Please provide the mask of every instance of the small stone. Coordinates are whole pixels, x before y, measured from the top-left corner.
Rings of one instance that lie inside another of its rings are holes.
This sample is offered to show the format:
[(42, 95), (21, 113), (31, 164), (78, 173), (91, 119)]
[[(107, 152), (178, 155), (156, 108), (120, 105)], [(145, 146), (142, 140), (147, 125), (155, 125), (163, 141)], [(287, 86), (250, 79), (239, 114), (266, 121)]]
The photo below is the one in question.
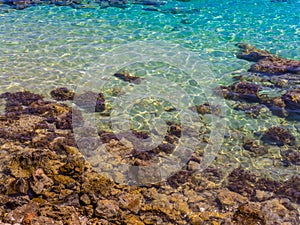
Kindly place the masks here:
[(17, 224), (17, 223), (21, 224), (24, 218), (24, 216), (31, 214), (34, 215), (36, 214), (38, 208), (38, 204), (36, 203), (30, 203), (18, 207), (9, 213), (5, 216), (3, 221), (9, 223), (13, 224)]
[(139, 193), (132, 193), (128, 194), (124, 194), (120, 196), (119, 197), (119, 204), (121, 208), (127, 209), (135, 213), (138, 213), (141, 207), (142, 202), (143, 198), (143, 196)]
[(258, 201), (262, 201), (270, 198), (274, 195), (272, 192), (268, 192), (259, 190), (256, 190), (256, 199), (257, 197)]
[(189, 161), (188, 164), (188, 169), (192, 171), (196, 171), (200, 169), (200, 164), (197, 162), (193, 161)]
[(139, 77), (134, 76), (129, 73), (125, 71), (121, 71), (123, 72), (118, 72), (113, 75), (116, 77), (117, 77), (122, 80), (127, 82), (132, 83), (139, 84), (141, 82), (141, 78)]
[(248, 200), (247, 198), (237, 193), (229, 191), (230, 190), (222, 190), (218, 195), (218, 199), (223, 206), (228, 207), (236, 207), (247, 202)]
[(126, 216), (124, 222), (126, 223), (124, 224), (131, 225), (144, 225), (144, 223), (135, 215), (129, 214), (131, 215)]
[(10, 185), (15, 192), (19, 194), (21, 193), (23, 194), (27, 194), (29, 186), (27, 180), (24, 178), (20, 178), (16, 180)]
[(47, 176), (44, 172), (43, 169), (40, 168), (35, 171), (33, 175), (33, 180), (30, 184), (30, 185), (32, 189), (36, 194), (40, 194), (45, 191), (53, 185), (53, 180), (48, 177)]
[(113, 200), (100, 200), (97, 202), (97, 206), (95, 210), (95, 215), (105, 219), (109, 219), (117, 217), (119, 214), (119, 207), (117, 202)]
[(238, 208), (238, 209), (234, 214), (232, 220), (233, 223), (231, 224), (242, 225), (264, 225), (267, 223), (266, 222), (262, 213), (260, 210), (260, 209), (259, 205), (255, 204), (246, 204), (248, 205), (243, 205)]
[(86, 205), (92, 204), (91, 203), (91, 201), (88, 195), (87, 194), (83, 194), (80, 198), (81, 201)]

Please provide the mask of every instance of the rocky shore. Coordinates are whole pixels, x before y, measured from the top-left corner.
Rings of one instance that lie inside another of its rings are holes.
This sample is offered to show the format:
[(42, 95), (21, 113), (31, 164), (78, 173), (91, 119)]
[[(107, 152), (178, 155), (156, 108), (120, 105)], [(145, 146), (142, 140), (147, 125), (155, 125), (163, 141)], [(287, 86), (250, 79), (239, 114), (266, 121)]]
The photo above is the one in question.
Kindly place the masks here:
[[(276, 224), (295, 225), (300, 224), (299, 214), (300, 194), (300, 176), (296, 174), (287, 180), (277, 180), (259, 176), (241, 167), (235, 168), (224, 175), (224, 169), (213, 164), (198, 175), (197, 170), (202, 158), (201, 153), (195, 152), (188, 162), (186, 166), (165, 181), (145, 186), (129, 186), (115, 183), (96, 171), (80, 152), (74, 137), (72, 115), (76, 113), (76, 123), (81, 123), (81, 113), (90, 111), (103, 112), (106, 106), (105, 96), (101, 93), (86, 92), (78, 96), (77, 106), (79, 110), (72, 110), (70, 102), (74, 99), (74, 92), (62, 87), (51, 91), (52, 100), (47, 100), (41, 95), (29, 92), (1, 93), (0, 98), (5, 104), (5, 111), (0, 116), (0, 218), (1, 224), (30, 224), (34, 225), (51, 224), (77, 225), (86, 224), (130, 224), (134, 225), (153, 224), (190, 224), (194, 225), (209, 224), (234, 224), (241, 225)], [(276, 115), (292, 120), (298, 120), (300, 106), (299, 73), (300, 62), (282, 59), (269, 53), (244, 44), (239, 44), (241, 51), (237, 57), (255, 62), (248, 72), (237, 77), (237, 82), (231, 85), (222, 87), (223, 96), (228, 100), (237, 102), (236, 110), (243, 110), (254, 118), (268, 110)], [(129, 139), (125, 142), (126, 134), (122, 134), (122, 141), (113, 133), (101, 130), (97, 132), (107, 151), (114, 153), (130, 164), (142, 166), (150, 164), (155, 156), (161, 152), (171, 154), (176, 147), (181, 133), (181, 124), (168, 123), (168, 131), (163, 144), (152, 150), (146, 152), (133, 149)], [(265, 155), (271, 145), (282, 147), (281, 157), (286, 166), (300, 166), (300, 147), (298, 139), (289, 130), (279, 126), (268, 127), (261, 137), (261, 144), (252, 139), (245, 141), (242, 148), (254, 156)], [(194, 108), (201, 115), (218, 112), (217, 107), (205, 103)], [(279, 89), (282, 94), (276, 97), (267, 95), (262, 91), (266, 89)], [(115, 76), (127, 82), (138, 79), (128, 74), (120, 73)], [(137, 139), (147, 137), (147, 133), (133, 131)], [(93, 109), (87, 100), (94, 102)]]

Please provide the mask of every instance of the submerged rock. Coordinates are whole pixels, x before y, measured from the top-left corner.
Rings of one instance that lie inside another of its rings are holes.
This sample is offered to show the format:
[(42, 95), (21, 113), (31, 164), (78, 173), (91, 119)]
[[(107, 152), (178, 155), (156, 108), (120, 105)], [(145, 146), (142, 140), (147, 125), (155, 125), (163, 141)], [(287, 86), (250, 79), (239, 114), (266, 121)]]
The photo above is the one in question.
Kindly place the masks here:
[(289, 73), (300, 74), (300, 61), (283, 59), (275, 57), (270, 57), (272, 58), (267, 58), (260, 60), (255, 64), (251, 66), (249, 70), (250, 72), (254, 72), (265, 73), (271, 75), (277, 75)]
[[(79, 150), (73, 136), (72, 127), (68, 116), (62, 116), (72, 112), (70, 107), (65, 104), (50, 101), (46, 101), (41, 97), (29, 93), (21, 94), (6, 93), (3, 97), (8, 101), (15, 101), (19, 104), (17, 108), (10, 108), (0, 118), (0, 152), (5, 154), (1, 155), (0, 198), (0, 221), (9, 224), (76, 224), (180, 224), (249, 224), (254, 223), (259, 224), (268, 220), (273, 225), (278, 221), (293, 224), (299, 224), (299, 215), (293, 204), (300, 202), (300, 181), (297, 176), (283, 182), (260, 178), (249, 172), (239, 169), (235, 170), (223, 179), (221, 169), (209, 166), (199, 177), (195, 173), (201, 162), (201, 155), (193, 156), (188, 165), (164, 181), (154, 184), (150, 183), (143, 187), (116, 184), (99, 173), (94, 171)], [(147, 166), (157, 162), (154, 160), (160, 156), (172, 155), (180, 140), (182, 129), (181, 124), (169, 122), (167, 132), (162, 143), (150, 151), (139, 151), (129, 139), (127, 134), (115, 134), (103, 131), (98, 132), (102, 143), (109, 153), (121, 162), (141, 167), (127, 175), (119, 174), (121, 180), (133, 175), (139, 176), (139, 181), (143, 182), (160, 175), (156, 168), (150, 170)], [(297, 161), (293, 154), (299, 150), (293, 147), (292, 152), (282, 150), (282, 156), (292, 163)], [(131, 132), (139, 141), (147, 138), (151, 135), (147, 132), (132, 130)], [(87, 127), (84, 131), (86, 142), (93, 140), (89, 135), (97, 133), (95, 129)], [(260, 155), (259, 146), (248, 142), (245, 147)], [(107, 160), (107, 170), (114, 170), (115, 165)], [(15, 100), (16, 96), (23, 96), (20, 101)]]
[(236, 45), (239, 49), (239, 51), (237, 54), (237, 58), (246, 60), (248, 61), (257, 62), (262, 59), (269, 57), (272, 57), (272, 54), (269, 52), (265, 50), (260, 50), (253, 46), (243, 43), (239, 43)]
[[(298, 120), (300, 116), (300, 75), (300, 61), (283, 59), (264, 50), (260, 50), (252, 46), (245, 44), (238, 44), (240, 51), (237, 55), (238, 58), (256, 62), (256, 64), (252, 65), (248, 73), (235, 77), (238, 81), (228, 86), (221, 86), (222, 92), (224, 98), (240, 102), (243, 101), (249, 103), (255, 102), (268, 107), (273, 114), (293, 120)], [(255, 108), (249, 108), (238, 105), (236, 109), (245, 111), (250, 115), (256, 116), (260, 112), (255, 112)]]
[(193, 111), (197, 111), (196, 112), (202, 115), (207, 114), (217, 114), (215, 115), (221, 114), (221, 110), (219, 106), (212, 105), (206, 102), (206, 103), (200, 105), (196, 105), (196, 106), (189, 108)]
[(234, 109), (244, 111), (246, 115), (247, 115), (252, 118), (262, 117), (266, 117), (270, 115), (270, 111), (265, 105), (261, 104), (251, 104), (244, 102), (242, 102), (235, 105), (234, 104)]
[(258, 208), (258, 205), (254, 204), (247, 204), (249, 205), (244, 205), (240, 206), (236, 212), (234, 214), (233, 218), (232, 223), (238, 225), (262, 225), (266, 224), (266, 219), (265, 219), (263, 214), (262, 213)]
[(286, 108), (287, 109), (291, 111), (295, 111), (295, 112), (300, 114), (300, 112), (296, 112), (300, 109), (300, 89), (294, 89), (287, 92), (287, 93), (282, 96), (282, 100), (285, 104)]
[(234, 100), (245, 100), (251, 102), (258, 102), (259, 100), (259, 91), (262, 89), (261, 86), (253, 83), (247, 82), (238, 82), (234, 84), (229, 86), (223, 86), (221, 87), (224, 98)]
[(271, 127), (266, 131), (262, 137), (262, 140), (267, 143), (282, 146), (286, 144), (288, 145), (292, 145), (295, 144), (295, 137), (287, 130), (283, 128), (279, 127)]
[(300, 74), (300, 61), (294, 60), (284, 59), (272, 54), (267, 51), (263, 50), (260, 50), (252, 46), (245, 44), (241, 43), (236, 45), (239, 47), (240, 51), (237, 55), (238, 58), (243, 59), (250, 61), (256, 62), (257, 63), (253, 64), (249, 70), (251, 72), (257, 72), (266, 74), (271, 75), (276, 75), (289, 73), (294, 74)]
[(282, 150), (281, 152), (281, 156), (282, 156), (284, 161), (298, 166), (300, 165), (300, 153), (299, 149), (290, 149), (286, 150)]
[(118, 72), (114, 74), (114, 76), (124, 81), (131, 83), (139, 84), (141, 82), (141, 78), (136, 76), (134, 76), (129, 73), (125, 71), (121, 71), (123, 72)]
[(259, 144), (252, 140), (248, 140), (250, 141), (245, 141), (245, 143), (243, 145), (244, 149), (245, 149), (253, 153), (257, 156), (260, 156), (266, 154), (268, 152), (268, 148), (264, 146), (259, 145)]
[(87, 111), (88, 112), (101, 112), (105, 110), (105, 99), (103, 94), (101, 93), (97, 93), (90, 91), (86, 91), (86, 92), (79, 94), (74, 95), (74, 103), (79, 107)]
[(58, 101), (60, 101), (73, 100), (75, 93), (71, 91), (68, 88), (64, 87), (59, 87), (61, 88), (57, 88), (51, 91), (50, 94), (52, 98)]

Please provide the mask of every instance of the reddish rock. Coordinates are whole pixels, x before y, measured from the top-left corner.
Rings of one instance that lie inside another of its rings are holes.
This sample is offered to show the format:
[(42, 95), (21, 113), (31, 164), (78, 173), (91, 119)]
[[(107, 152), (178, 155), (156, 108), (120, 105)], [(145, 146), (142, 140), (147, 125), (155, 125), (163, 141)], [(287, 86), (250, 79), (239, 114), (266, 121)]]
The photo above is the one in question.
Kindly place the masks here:
[(119, 207), (117, 202), (113, 200), (100, 200), (97, 202), (97, 206), (95, 210), (95, 215), (99, 216), (100, 218), (109, 219), (116, 218), (119, 214)]
[(34, 172), (33, 176), (33, 180), (30, 184), (30, 185), (32, 189), (36, 194), (40, 194), (52, 186), (54, 182), (53, 181), (53, 180), (48, 177), (44, 172), (43, 169), (38, 169)]
[(31, 219), (36, 216), (37, 216), (37, 211), (38, 207), (39, 207), (37, 203), (29, 203), (31, 204), (27, 204), (18, 207), (6, 215), (3, 221), (8, 223), (15, 224), (19, 223), (20, 225), (23, 221), (24, 223), (22, 224), (30, 224), (30, 219)]
[(289, 73), (294, 74), (300, 74), (300, 61), (294, 60), (284, 59), (272, 54), (267, 51), (263, 50), (260, 50), (252, 46), (245, 44), (238, 44), (237, 46), (239, 47), (240, 51), (237, 55), (238, 58), (243, 59), (250, 61), (256, 62), (257, 63), (253, 64), (249, 70), (251, 72), (257, 72), (269, 75), (277, 75)]
[(289, 73), (300, 74), (300, 61), (284, 59), (276, 57), (268, 57), (258, 61), (258, 62), (250, 67), (249, 71), (252, 72), (257, 72), (266, 74), (271, 75), (277, 75)]

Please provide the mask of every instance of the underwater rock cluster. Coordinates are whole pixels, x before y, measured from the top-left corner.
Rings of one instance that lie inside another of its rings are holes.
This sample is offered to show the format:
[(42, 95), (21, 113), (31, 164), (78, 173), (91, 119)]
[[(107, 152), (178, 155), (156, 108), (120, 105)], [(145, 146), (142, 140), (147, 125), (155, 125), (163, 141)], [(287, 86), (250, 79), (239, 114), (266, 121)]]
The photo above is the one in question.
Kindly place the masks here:
[[(260, 50), (246, 44), (239, 44), (240, 51), (237, 55), (238, 58), (256, 62), (249, 70), (249, 72), (235, 77), (238, 81), (230, 86), (221, 86), (223, 96), (227, 99), (234, 100), (239, 102), (258, 103), (255, 107), (265, 108), (264, 107), (269, 108), (272, 113), (278, 116), (293, 120), (298, 120), (300, 113), (300, 76), (299, 78), (300, 70), (300, 61), (284, 59), (270, 53), (264, 50)], [(237, 109), (244, 110), (249, 109), (250, 105), (247, 108), (244, 103), (243, 106), (237, 106)]]
[[(59, 102), (72, 99), (73, 93), (69, 90), (62, 87), (51, 92), (52, 97), (59, 101), (46, 100), (40, 95), (28, 92), (5, 93), (1, 94), (1, 98), (5, 99), (5, 113), (0, 116), (0, 151), (1, 157), (0, 172), (0, 218), (1, 224), (60, 224), (64, 225), (99, 224), (164, 224), (196, 224), (290, 224), (295, 225), (300, 223), (296, 204), (300, 204), (300, 180), (297, 176), (285, 181), (278, 181), (258, 177), (250, 172), (239, 168), (229, 171), (227, 178), (223, 179), (221, 169), (212, 165), (203, 171), (200, 176), (195, 171), (201, 160), (201, 154), (194, 154), (186, 166), (165, 181), (141, 187), (122, 185), (113, 182), (93, 169), (80, 152), (74, 138), (72, 123), (72, 114), (77, 113), (79, 118), (82, 112), (71, 108), (68, 104)], [(107, 149), (118, 157), (123, 151), (131, 164), (143, 166), (151, 162), (152, 158), (160, 152), (171, 155), (181, 135), (181, 124), (168, 123), (168, 132), (163, 143), (152, 151), (148, 152), (139, 151), (132, 148), (126, 134), (118, 135), (104, 131), (99, 131), (99, 136)], [(286, 160), (298, 161), (299, 157), (291, 149), (281, 153)], [(147, 133), (139, 131), (133, 131), (135, 137), (144, 139), (148, 137)], [(105, 100), (103, 95), (93, 93), (86, 96), (92, 96), (96, 100)], [(199, 113), (210, 112), (207, 105), (199, 106)], [(265, 137), (271, 138), (272, 129)], [(276, 128), (275, 133), (285, 132)], [(284, 144), (290, 144), (285, 140), (279, 140)], [(257, 146), (249, 144), (249, 150)], [(84, 110), (90, 110), (79, 105)], [(251, 93), (255, 93), (255, 87)]]
[(272, 54), (265, 50), (260, 50), (252, 46), (242, 43), (238, 44), (237, 45), (240, 50), (238, 54), (237, 53), (237, 57), (241, 59), (245, 59), (245, 60), (254, 62), (256, 63), (252, 65), (248, 71), (250, 72), (254, 72), (263, 73), (269, 75), (277, 75), (289, 73), (296, 74), (300, 74), (300, 61), (294, 60), (285, 59), (278, 56)]

